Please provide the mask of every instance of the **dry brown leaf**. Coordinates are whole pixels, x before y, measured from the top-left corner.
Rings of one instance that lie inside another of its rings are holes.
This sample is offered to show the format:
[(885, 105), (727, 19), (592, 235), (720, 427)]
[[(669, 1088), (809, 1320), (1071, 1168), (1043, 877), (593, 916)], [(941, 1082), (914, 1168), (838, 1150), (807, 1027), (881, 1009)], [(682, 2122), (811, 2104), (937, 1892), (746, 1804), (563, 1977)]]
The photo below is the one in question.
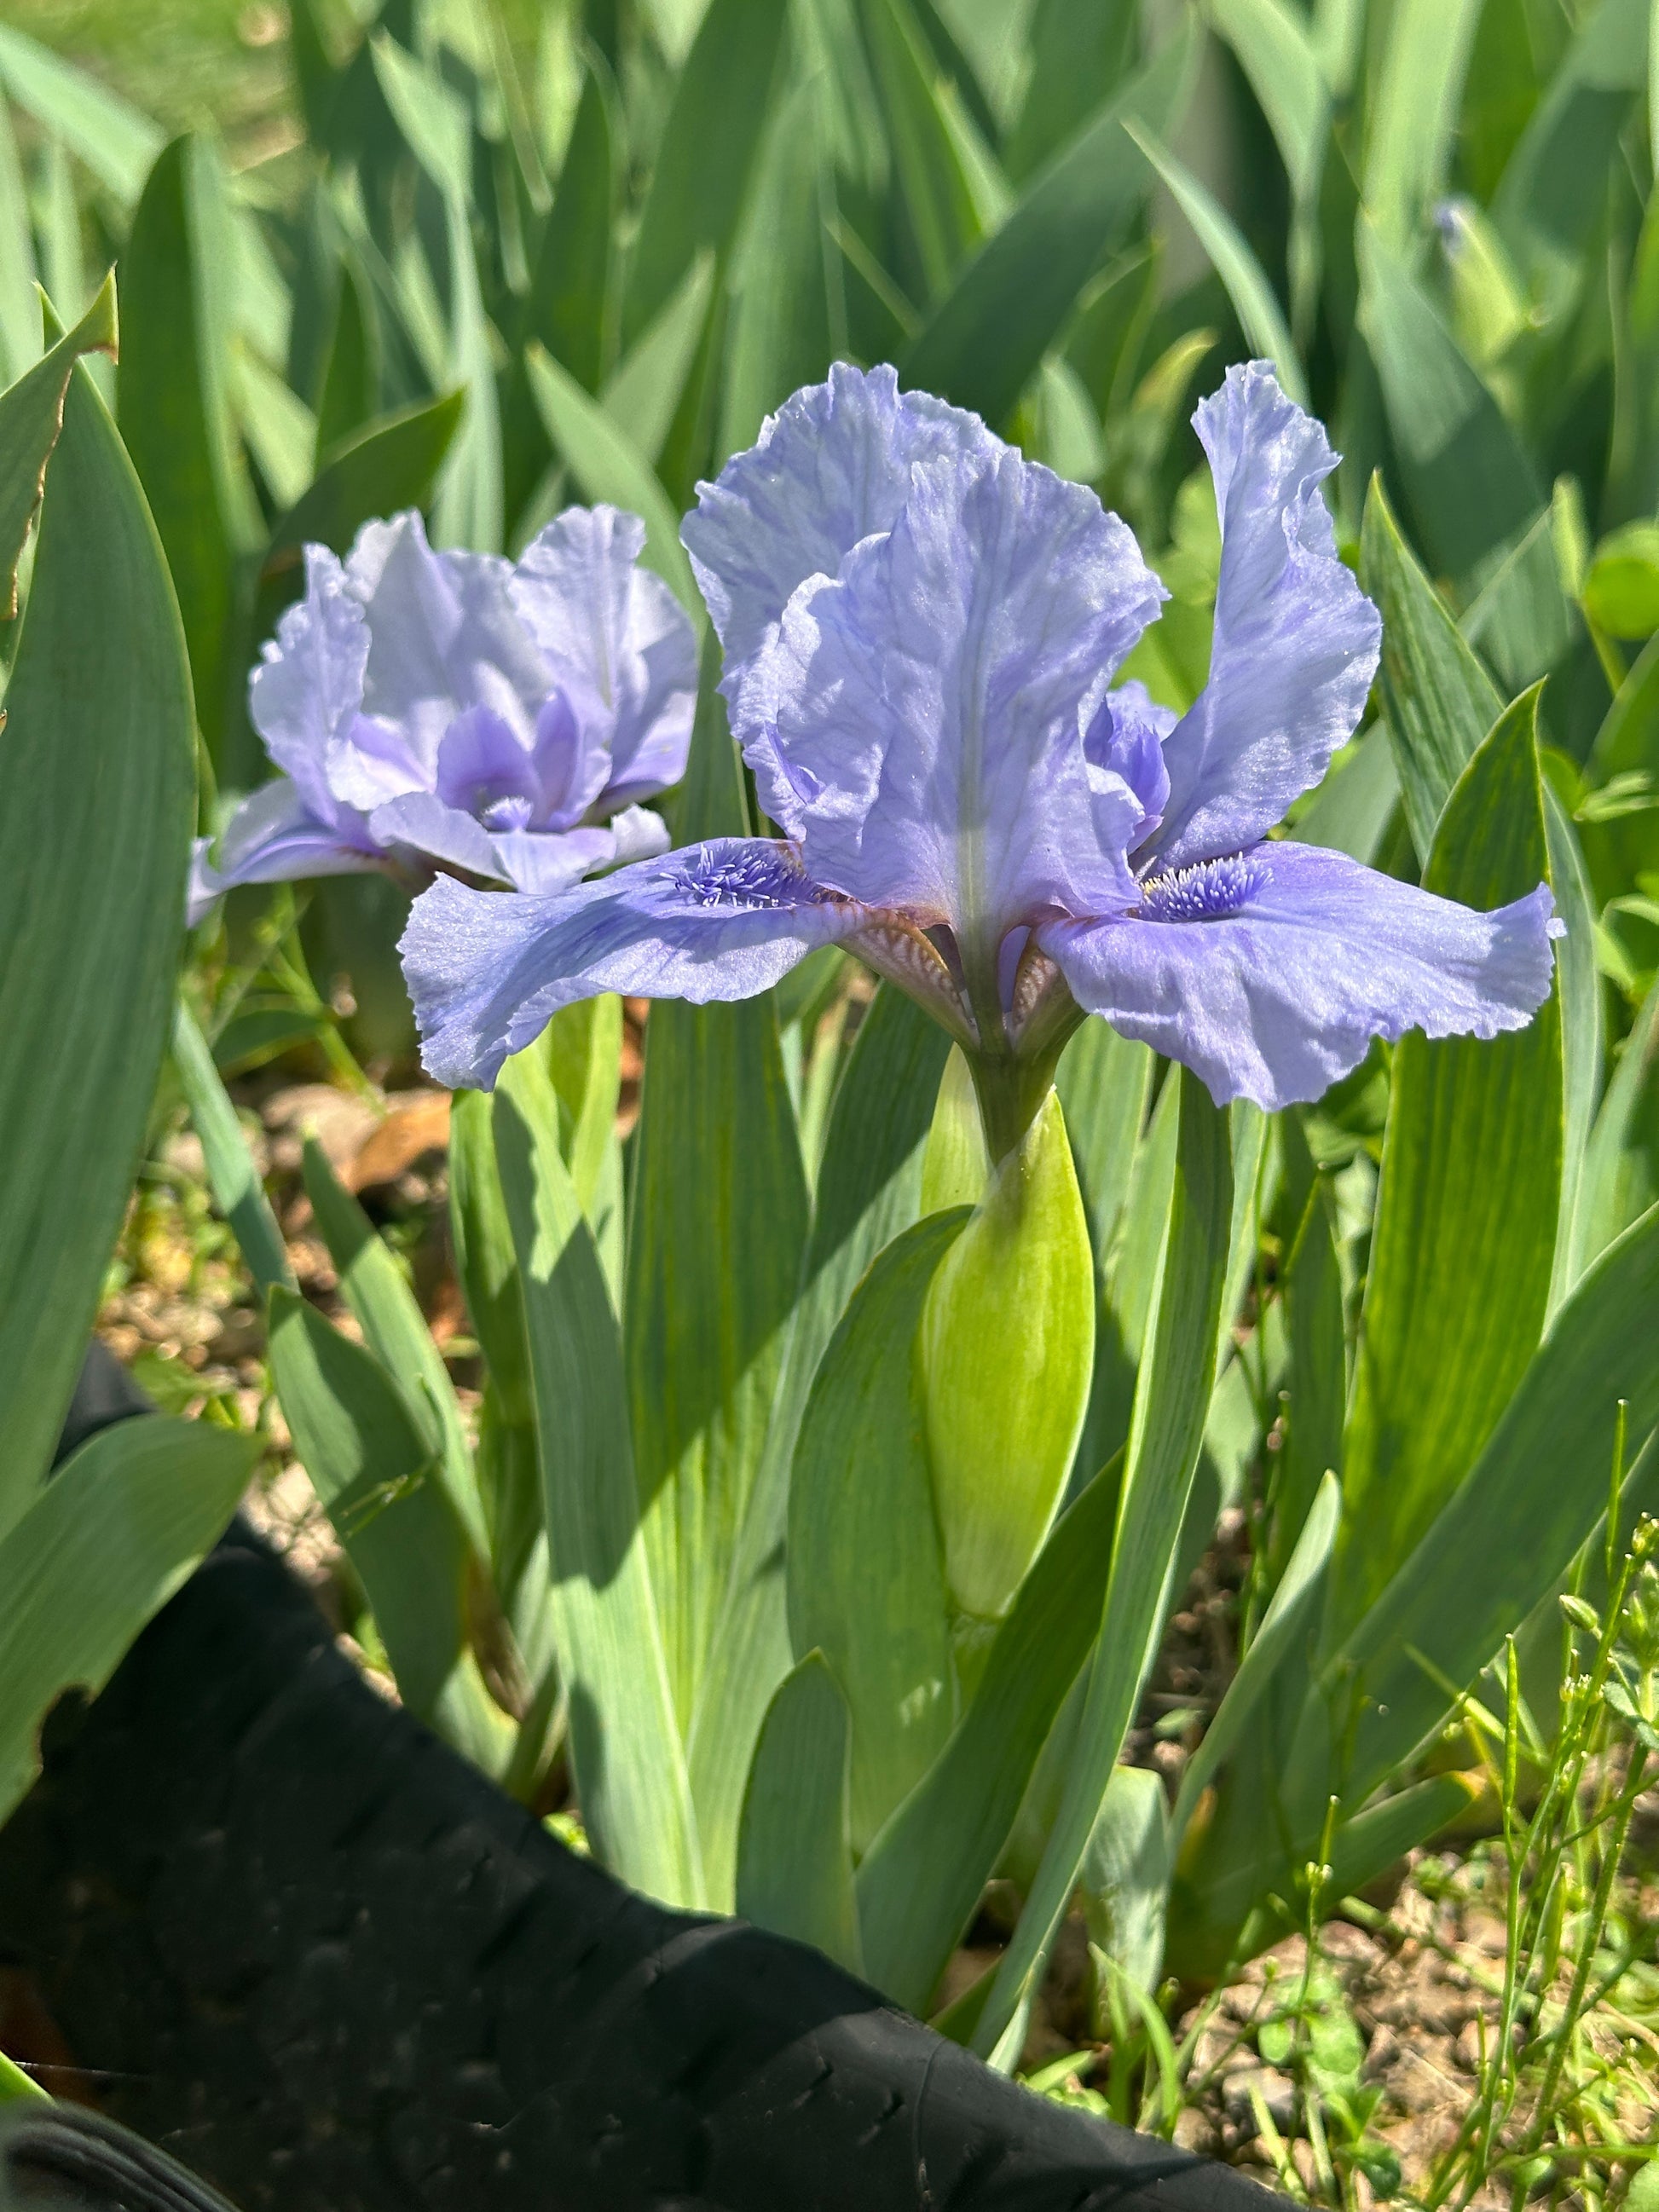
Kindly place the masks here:
[(346, 1187), (354, 1193), (394, 1182), (425, 1154), (447, 1148), (450, 1128), (451, 1097), (447, 1091), (422, 1091), (394, 1100), (384, 1119), (365, 1136), (342, 1176)]

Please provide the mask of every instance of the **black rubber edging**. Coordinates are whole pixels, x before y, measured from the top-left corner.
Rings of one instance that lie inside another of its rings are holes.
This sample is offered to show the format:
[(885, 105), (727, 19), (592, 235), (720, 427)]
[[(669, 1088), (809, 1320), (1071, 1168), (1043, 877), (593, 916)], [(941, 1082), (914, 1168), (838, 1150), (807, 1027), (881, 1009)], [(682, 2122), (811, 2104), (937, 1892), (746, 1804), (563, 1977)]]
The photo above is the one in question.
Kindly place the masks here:
[[(47, 1725), (43, 1778), (0, 1836), (0, 1959), (24, 1967), (106, 2111), (205, 2177), (247, 2212), (1262, 2212), (1280, 2201), (1236, 2171), (1036, 2097), (918, 2023), (810, 1949), (744, 1924), (661, 1909), (578, 1857), (412, 1718), (380, 1698), (338, 1650), (305, 1589), (241, 1523), (147, 1631), (99, 1699)], [(137, 1408), (131, 1383), (94, 1359), (65, 1442)]]

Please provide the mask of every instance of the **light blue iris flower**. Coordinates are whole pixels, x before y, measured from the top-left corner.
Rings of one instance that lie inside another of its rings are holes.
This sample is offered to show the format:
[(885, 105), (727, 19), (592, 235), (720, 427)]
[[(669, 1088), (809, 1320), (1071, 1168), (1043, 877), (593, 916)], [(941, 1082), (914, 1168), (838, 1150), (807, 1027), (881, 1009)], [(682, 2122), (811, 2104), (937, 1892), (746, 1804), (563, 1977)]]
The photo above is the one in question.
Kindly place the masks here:
[(490, 555), (430, 550), (417, 512), (365, 526), (343, 565), (325, 547), (307, 547), (306, 596), (286, 612), (250, 682), (250, 716), (282, 775), (249, 796), (227, 823), (216, 866), (208, 840), (198, 845), (191, 886), (192, 921), (229, 885), (380, 868), (423, 883), (438, 867), (543, 894), (566, 887), (594, 869), (665, 851), (669, 840), (660, 819), (636, 803), (676, 782), (684, 772), (695, 705), (697, 656), (691, 625), (665, 583), (637, 565), (646, 532), (638, 518), (604, 507), (568, 509), (544, 529), (516, 564)]
[(1243, 1096), (1270, 1109), (1313, 1098), (1358, 1063), (1375, 1036), (1492, 1034), (1525, 1024), (1550, 990), (1554, 923), (1547, 886), (1493, 914), (1475, 913), (1323, 850), (1267, 836), (1358, 725), (1379, 653), (1380, 618), (1338, 557), (1320, 486), (1335, 463), (1325, 435), (1259, 363), (1234, 368), (1195, 418), (1214, 477), (1223, 544), (1209, 684), (1180, 719), (1115, 676), (1165, 595), (1126, 526), (1087, 489), (1024, 460), (972, 416), (898, 388), (893, 371), (836, 368), (826, 384), (797, 393), (700, 498), (682, 533), (725, 652), (724, 696), (776, 837), (720, 841), (664, 854), (547, 896), (494, 896), (441, 878), (415, 903), (402, 950), (430, 1072), (448, 1084), (486, 1085), (562, 1005), (602, 990), (704, 1001), (757, 994), (818, 945), (840, 942), (927, 1006), (968, 1052), (994, 1145), (1013, 1141), (1045, 1089), (1063, 1042), (1088, 1012), (1194, 1069), (1219, 1103)]

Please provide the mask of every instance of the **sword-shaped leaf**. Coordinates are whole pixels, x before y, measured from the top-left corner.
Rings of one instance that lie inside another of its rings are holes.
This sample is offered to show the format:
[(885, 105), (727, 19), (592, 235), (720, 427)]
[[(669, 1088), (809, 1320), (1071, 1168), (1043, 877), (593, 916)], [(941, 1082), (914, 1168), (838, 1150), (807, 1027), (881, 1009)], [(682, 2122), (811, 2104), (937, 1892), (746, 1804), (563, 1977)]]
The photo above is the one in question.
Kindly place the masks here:
[[(1343, 1476), (1346, 1521), (1339, 1549), (1337, 1618), (1349, 1623), (1381, 1589), (1468, 1472), (1526, 1368), (1545, 1326), (1558, 1227), (1565, 1124), (1559, 990), (1525, 1029), (1489, 1040), (1407, 1034), (1396, 1048)], [(1485, 909), (1526, 895), (1549, 872), (1535, 736), (1536, 693), (1528, 693), (1502, 716), (1447, 800), (1425, 875), (1425, 887)]]
[[(13, 660), (0, 747), (0, 1152), (6, 1160), (0, 1227), (0, 1530), (17, 1518), (46, 1466), (75, 1381), (135, 1171), (170, 1022), (194, 804), (193, 737), (188, 665), (166, 565), (136, 477), (89, 378), (76, 372), (63, 404), (63, 428), (50, 465), (29, 599)], [(0, 399), (0, 453), (26, 468), (31, 507), (46, 453), (39, 441), (41, 365)], [(107, 299), (74, 342), (106, 343)], [(19, 447), (18, 411), (35, 426)]]
[[(727, 1005), (658, 1001), (650, 1014), (632, 1188), (623, 1329), (639, 1502), (676, 1711), (685, 1735), (706, 1727), (700, 1712), (779, 1382), (808, 1227), (808, 1198), (772, 1001), (769, 997)], [(710, 651), (677, 829), (682, 840), (742, 832), (747, 819), (738, 763), (713, 680), (718, 657)], [(703, 1796), (704, 1771), (693, 1760), (711, 1895), (723, 1901), (730, 1895), (742, 1776), (726, 1774)], [(714, 1741), (725, 1738), (726, 1723), (714, 1721)]]
[(125, 1419), (98, 1432), (70, 1458), (0, 1542), (0, 1821), (22, 1798), (39, 1769), (38, 1727), (57, 1698), (71, 1686), (94, 1692), (102, 1686), (141, 1628), (182, 1584), (229, 1521), (260, 1452), (259, 1439), (208, 1425), (155, 1416)]
[(846, 1704), (823, 1655), (814, 1650), (793, 1669), (774, 1693), (758, 1739), (744, 1799), (738, 1846), (736, 1895), (738, 1914), (760, 1926), (812, 1945), (854, 1972), (863, 1971), (853, 1884), (848, 1810), (851, 1726)]
[(389, 1376), (372, 1353), (347, 1339), (294, 1291), (279, 1285), (270, 1294), (270, 1352), (273, 1381), (299, 1455), (366, 1592), (404, 1704), (487, 1770), (498, 1768), (510, 1740), (510, 1723), (488, 1695), (468, 1643), (468, 1600), (471, 1562), (466, 1536), (438, 1479), (438, 1459)]
[(587, 1225), (558, 1147), (547, 1092), (510, 1061), (495, 1098), (495, 1128), (501, 1184), (518, 1256), (540, 1457), (556, 1650), (570, 1707), (571, 1755), (583, 1814), (599, 1857), (624, 1880), (666, 1902), (692, 1906), (707, 1901), (702, 1857), (635, 1478), (623, 1356), (615, 1315)]

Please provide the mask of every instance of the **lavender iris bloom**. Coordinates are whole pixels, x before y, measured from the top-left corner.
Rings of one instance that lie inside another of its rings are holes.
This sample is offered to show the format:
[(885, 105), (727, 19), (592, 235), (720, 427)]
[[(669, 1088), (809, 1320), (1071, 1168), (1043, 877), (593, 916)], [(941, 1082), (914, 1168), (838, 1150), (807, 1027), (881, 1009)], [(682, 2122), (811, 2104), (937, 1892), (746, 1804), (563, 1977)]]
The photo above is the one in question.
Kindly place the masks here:
[(1046, 1089), (1064, 1040), (1089, 1011), (1196, 1070), (1219, 1103), (1243, 1096), (1270, 1109), (1316, 1097), (1382, 1036), (1495, 1032), (1524, 1025), (1551, 988), (1549, 889), (1481, 915), (1270, 831), (1358, 726), (1379, 653), (1380, 619), (1339, 558), (1319, 486), (1335, 464), (1323, 432), (1257, 363), (1234, 368), (1195, 418), (1214, 475), (1223, 543), (1209, 684), (1180, 719), (1113, 676), (1165, 596), (1126, 527), (1087, 489), (1026, 462), (971, 416), (898, 389), (893, 371), (835, 368), (827, 384), (797, 393), (700, 497), (683, 534), (723, 647), (730, 719), (780, 838), (726, 839), (668, 854), (547, 897), (493, 897), (441, 880), (416, 903), (402, 949), (430, 1070), (447, 1083), (487, 1085), (560, 1006), (606, 989), (701, 1001), (757, 994), (818, 945), (839, 941), (927, 1006), (968, 1053), (995, 1158), (1017, 1138)]
[(192, 922), (230, 885), (380, 868), (423, 882), (441, 868), (543, 894), (568, 886), (594, 869), (665, 851), (669, 840), (660, 819), (635, 803), (676, 782), (684, 772), (695, 704), (697, 658), (691, 625), (665, 583), (637, 565), (646, 532), (638, 518), (601, 507), (568, 509), (544, 528), (516, 565), (495, 556), (430, 550), (417, 512), (365, 526), (344, 565), (323, 546), (307, 547), (307, 594), (285, 613), (250, 683), (250, 715), (283, 775), (244, 801), (226, 827), (216, 867), (198, 844), (190, 897)]

